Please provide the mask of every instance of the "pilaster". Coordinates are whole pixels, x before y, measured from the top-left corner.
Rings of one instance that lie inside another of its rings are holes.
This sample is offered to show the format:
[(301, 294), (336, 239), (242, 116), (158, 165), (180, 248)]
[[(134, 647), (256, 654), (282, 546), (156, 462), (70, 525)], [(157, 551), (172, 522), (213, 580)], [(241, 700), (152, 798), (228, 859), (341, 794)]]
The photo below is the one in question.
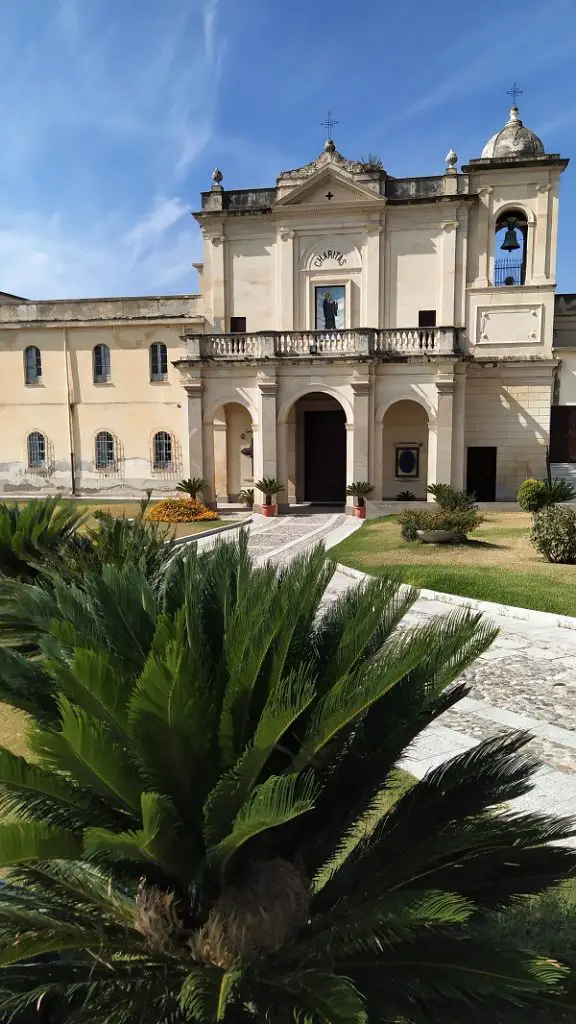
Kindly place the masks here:
[[(370, 415), (371, 380), (352, 382), (353, 400), (353, 424), (346, 424), (350, 429), (347, 435), (347, 485), (357, 481), (369, 481)], [(353, 504), (353, 499), (349, 499), (347, 504)]]
[(455, 218), (442, 222), (439, 287), (438, 310), (438, 325), (452, 325), (455, 321), (455, 286), (456, 264), (456, 245), (458, 222)]
[(228, 469), (227, 462), (228, 458), (227, 449), (227, 427), (226, 423), (213, 423), (213, 427), (215, 491), (216, 500), (221, 500), (226, 502), (230, 500), (229, 495)]
[(227, 328), (226, 316), (225, 273), (225, 237), (222, 230), (208, 234), (207, 238), (210, 249), (210, 286), (212, 317), (214, 326), (214, 333), (220, 333), (225, 332)]
[(365, 247), (365, 255), (363, 263), (363, 277), (361, 319), (361, 326), (377, 328), (380, 324), (380, 256), (382, 225), (379, 220), (368, 223)]
[(452, 415), (452, 447), (451, 470), (451, 482), (454, 487), (464, 490), (466, 469), (465, 462), (465, 409), (466, 387), (466, 366), (461, 364), (456, 370), (454, 378), (454, 391)]
[(490, 256), (492, 247), (491, 240), (492, 198), (493, 186), (483, 186), (477, 189), (479, 200), (477, 227), (478, 275), (475, 284), (484, 288), (489, 286)]
[(211, 501), (214, 494), (214, 475), (210, 476), (210, 467), (206, 463), (204, 457), (204, 448), (206, 441), (204, 434), (203, 413), (203, 386), (201, 381), (187, 383), (183, 386), (188, 400), (184, 404), (185, 434), (186, 442), (184, 446), (184, 476), (189, 477), (203, 477), (207, 480), (208, 488), (204, 495), (207, 501)]
[(280, 228), (278, 235), (277, 249), (278, 287), (278, 302), (279, 326), (281, 330), (289, 331), (294, 329), (294, 245), (295, 231), (285, 228)]
[(549, 269), (550, 261), (549, 256), (550, 244), (548, 224), (551, 184), (547, 182), (536, 186), (538, 196), (536, 204), (536, 225), (533, 233), (534, 255), (532, 284), (544, 284), (549, 282)]
[(440, 374), (436, 380), (437, 398), (437, 418), (435, 434), (435, 444), (429, 443), (429, 464), (428, 483), (452, 483), (452, 469), (453, 417), (455, 388), (454, 375)]

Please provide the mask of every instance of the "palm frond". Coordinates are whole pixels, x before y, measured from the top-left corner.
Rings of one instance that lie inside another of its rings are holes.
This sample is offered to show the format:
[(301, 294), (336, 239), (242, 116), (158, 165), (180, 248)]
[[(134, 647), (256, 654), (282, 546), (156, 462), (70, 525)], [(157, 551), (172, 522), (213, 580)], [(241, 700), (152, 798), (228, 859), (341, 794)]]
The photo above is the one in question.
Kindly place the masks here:
[(254, 790), (250, 798), (243, 806), (236, 817), (229, 835), (207, 851), (210, 859), (224, 879), (230, 860), (242, 847), (245, 843), (262, 833), (279, 827), (312, 810), (319, 788), (312, 772), (308, 772), (298, 775), (272, 776)]
[(31, 733), (30, 741), (32, 749), (40, 758), (44, 766), (70, 773), (79, 783), (103, 797), (120, 810), (137, 815), (140, 811), (140, 799), (143, 789), (143, 784), (124, 749), (118, 744), (104, 724), (70, 703), (65, 696), (60, 696), (58, 703), (61, 722), (61, 730), (37, 726)]
[(82, 852), (82, 843), (78, 835), (65, 829), (36, 822), (2, 822), (0, 826), (0, 867), (8, 867), (15, 864), (56, 859), (80, 859)]
[(311, 704), (316, 694), (311, 669), (304, 665), (284, 679), (281, 686), (273, 690), (261, 714), (252, 742), (232, 770), (221, 776), (219, 783), (208, 796), (204, 811), (205, 822), (204, 831), (208, 842), (217, 842), (227, 834), (236, 815), (252, 791), (272, 754), (276, 751), (280, 742)]

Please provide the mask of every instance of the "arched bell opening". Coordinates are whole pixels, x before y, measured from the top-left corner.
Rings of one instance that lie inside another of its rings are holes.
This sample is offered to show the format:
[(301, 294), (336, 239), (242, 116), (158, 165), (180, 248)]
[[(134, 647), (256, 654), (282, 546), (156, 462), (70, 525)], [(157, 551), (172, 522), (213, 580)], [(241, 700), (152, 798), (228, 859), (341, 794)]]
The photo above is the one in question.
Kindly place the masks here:
[(528, 226), (526, 214), (520, 209), (508, 209), (501, 214), (496, 221), (495, 232), (494, 285), (499, 286), (520, 286), (525, 283), (526, 275)]

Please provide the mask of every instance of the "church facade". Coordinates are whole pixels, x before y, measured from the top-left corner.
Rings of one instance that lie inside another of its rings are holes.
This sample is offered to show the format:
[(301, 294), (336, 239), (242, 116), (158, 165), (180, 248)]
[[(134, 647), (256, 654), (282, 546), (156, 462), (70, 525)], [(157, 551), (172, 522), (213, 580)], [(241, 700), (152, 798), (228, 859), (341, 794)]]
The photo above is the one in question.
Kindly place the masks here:
[(444, 174), (396, 179), (379, 164), (348, 160), (329, 139), (319, 157), (304, 167), (281, 173), (271, 188), (228, 190), (218, 169), (196, 215), (205, 241), (200, 295), (40, 302), (0, 295), (0, 489), (5, 493), (136, 494), (146, 487), (169, 492), (181, 477), (204, 476), (208, 501), (231, 500), (262, 476), (277, 477), (285, 487), (281, 502), (344, 503), (347, 483), (368, 479), (375, 487), (374, 498), (392, 499), (405, 492), (424, 499), (430, 482), (447, 482), (474, 490), (480, 500), (512, 500), (524, 477), (544, 475), (548, 449), (559, 475), (571, 476), (576, 463), (576, 297), (555, 295), (559, 181), (568, 160), (546, 151), (513, 107), (506, 125), (487, 142), (480, 157), (459, 168), (456, 153), (448, 152)]

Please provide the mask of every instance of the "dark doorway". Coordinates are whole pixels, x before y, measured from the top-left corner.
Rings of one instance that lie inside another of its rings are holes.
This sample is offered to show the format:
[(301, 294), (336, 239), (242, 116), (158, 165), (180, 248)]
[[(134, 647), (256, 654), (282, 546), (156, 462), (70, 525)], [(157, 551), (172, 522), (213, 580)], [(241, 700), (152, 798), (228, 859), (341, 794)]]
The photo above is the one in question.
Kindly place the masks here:
[(576, 406), (551, 406), (550, 442), (549, 455), (551, 462), (576, 462)]
[(345, 414), (342, 409), (322, 411), (305, 411), (304, 420), (305, 500), (317, 504), (343, 504), (346, 499), (346, 441)]
[(496, 471), (497, 447), (468, 447), (467, 452), (467, 480), (466, 487), (468, 491), (475, 494), (478, 501), (487, 502), (494, 501), (496, 496)]

